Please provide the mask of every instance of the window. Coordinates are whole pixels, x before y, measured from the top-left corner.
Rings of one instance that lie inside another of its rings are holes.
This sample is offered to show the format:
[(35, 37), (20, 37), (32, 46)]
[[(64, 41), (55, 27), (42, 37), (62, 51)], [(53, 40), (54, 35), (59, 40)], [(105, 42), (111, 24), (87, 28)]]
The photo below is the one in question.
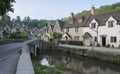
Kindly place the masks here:
[(111, 37), (111, 42), (113, 43), (117, 42), (117, 37)]
[(79, 41), (79, 36), (75, 36), (74, 39), (74, 41)]
[(96, 42), (97, 41), (97, 37), (94, 37), (94, 41)]
[(78, 31), (78, 27), (76, 27), (75, 30), (76, 34)]
[(92, 23), (91, 26), (91, 28), (96, 28), (96, 23)]
[(113, 27), (113, 25), (114, 21), (108, 21), (108, 27)]
[(66, 32), (69, 32), (69, 28), (66, 28)]

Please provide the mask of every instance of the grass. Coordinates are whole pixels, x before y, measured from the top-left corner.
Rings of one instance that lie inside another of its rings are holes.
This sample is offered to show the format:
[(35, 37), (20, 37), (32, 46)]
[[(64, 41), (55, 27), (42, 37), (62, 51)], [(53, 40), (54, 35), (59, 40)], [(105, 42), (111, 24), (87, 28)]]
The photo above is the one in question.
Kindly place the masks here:
[(50, 67), (42, 65), (37, 61), (32, 61), (35, 73), (36, 74), (63, 74), (63, 72), (61, 71), (65, 70), (65, 68), (61, 66), (55, 67)]

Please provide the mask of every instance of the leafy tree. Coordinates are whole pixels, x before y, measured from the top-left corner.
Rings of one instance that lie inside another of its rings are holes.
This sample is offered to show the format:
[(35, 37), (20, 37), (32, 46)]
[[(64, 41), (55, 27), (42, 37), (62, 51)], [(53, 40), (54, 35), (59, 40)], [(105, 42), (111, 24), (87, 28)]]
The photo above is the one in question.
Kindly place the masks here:
[(14, 0), (0, 0), (0, 16), (2, 16), (6, 14), (6, 13), (10, 11), (10, 12), (14, 12), (14, 9), (12, 8), (13, 6), (12, 2), (13, 3), (16, 1)]
[(51, 32), (51, 36), (53, 40), (57, 40), (58, 39), (59, 40), (62, 36), (62, 34), (57, 32), (53, 32), (52, 34)]

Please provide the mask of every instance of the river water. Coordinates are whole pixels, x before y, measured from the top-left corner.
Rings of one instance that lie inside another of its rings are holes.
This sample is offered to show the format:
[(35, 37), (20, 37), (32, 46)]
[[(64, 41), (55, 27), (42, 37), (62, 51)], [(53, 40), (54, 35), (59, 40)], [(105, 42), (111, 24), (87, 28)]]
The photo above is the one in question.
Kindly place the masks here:
[(120, 65), (118, 65), (110, 63), (97, 60), (81, 56), (76, 55), (74, 54), (70, 54), (61, 52), (57, 53), (59, 52), (52, 52), (48, 53), (45, 53), (41, 55), (40, 55), (39, 59), (41, 64), (43, 65), (55, 67), (53, 66), (62, 66), (68, 69), (70, 69), (65, 71), (64, 70), (64, 74), (120, 74)]

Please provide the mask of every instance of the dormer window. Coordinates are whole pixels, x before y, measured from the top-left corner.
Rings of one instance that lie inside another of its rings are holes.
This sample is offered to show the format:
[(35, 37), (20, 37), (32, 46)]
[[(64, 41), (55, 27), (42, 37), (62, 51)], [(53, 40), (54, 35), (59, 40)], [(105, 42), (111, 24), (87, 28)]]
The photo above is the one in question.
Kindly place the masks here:
[(113, 27), (113, 25), (114, 21), (108, 21), (108, 27)]
[(92, 23), (91, 26), (91, 28), (96, 28), (96, 23)]

